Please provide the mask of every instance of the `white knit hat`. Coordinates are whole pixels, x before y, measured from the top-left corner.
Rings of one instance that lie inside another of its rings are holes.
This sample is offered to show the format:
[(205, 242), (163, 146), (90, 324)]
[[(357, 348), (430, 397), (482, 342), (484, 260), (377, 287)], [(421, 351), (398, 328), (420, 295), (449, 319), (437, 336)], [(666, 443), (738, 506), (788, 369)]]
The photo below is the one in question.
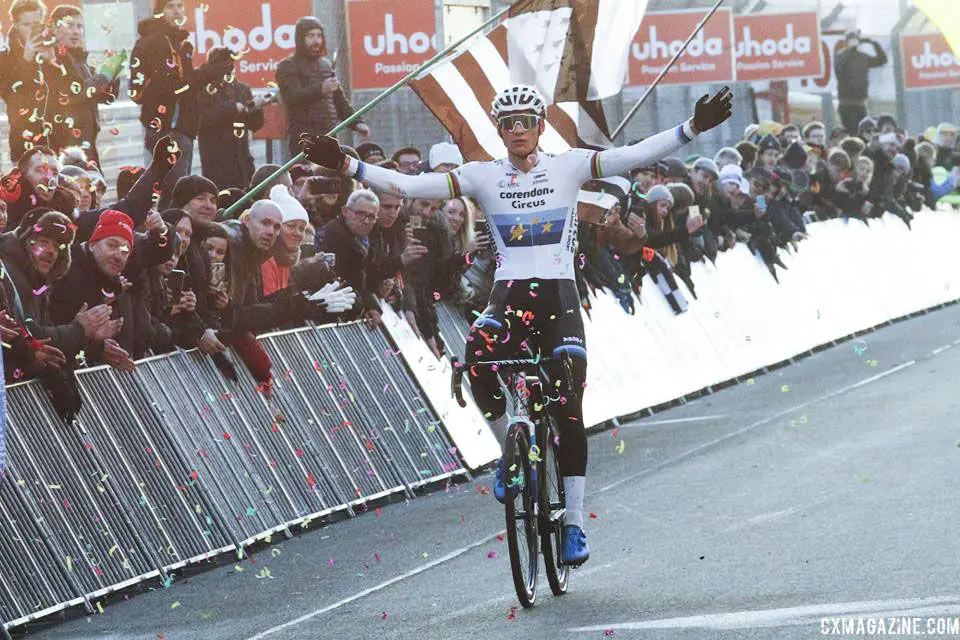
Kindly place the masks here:
[(457, 146), (448, 142), (441, 142), (432, 146), (429, 153), (429, 163), (431, 170), (443, 164), (450, 164), (458, 166), (463, 165), (463, 158), (462, 154)]
[(300, 202), (290, 195), (288, 188), (284, 185), (275, 185), (270, 192), (270, 200), (274, 202), (280, 209), (282, 213), (282, 222), (285, 223), (300, 220), (309, 224), (309, 217), (306, 210)]

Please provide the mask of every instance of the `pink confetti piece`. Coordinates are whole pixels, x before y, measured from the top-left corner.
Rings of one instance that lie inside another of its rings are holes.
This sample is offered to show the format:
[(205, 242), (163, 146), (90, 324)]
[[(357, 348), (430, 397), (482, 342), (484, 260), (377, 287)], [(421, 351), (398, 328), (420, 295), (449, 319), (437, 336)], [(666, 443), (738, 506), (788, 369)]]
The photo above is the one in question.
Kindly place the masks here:
[(495, 558), (497, 554), (496, 551), (492, 550), (487, 553), (487, 558), (489, 559), (493, 559)]

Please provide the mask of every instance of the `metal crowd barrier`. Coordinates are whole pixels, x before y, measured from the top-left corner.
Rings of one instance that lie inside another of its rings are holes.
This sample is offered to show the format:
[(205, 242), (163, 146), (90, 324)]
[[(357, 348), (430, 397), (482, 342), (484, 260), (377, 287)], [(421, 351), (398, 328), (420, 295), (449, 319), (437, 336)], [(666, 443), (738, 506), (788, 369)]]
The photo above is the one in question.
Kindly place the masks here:
[(251, 543), (336, 514), (353, 515), (372, 501), (395, 493), (412, 497), (416, 488), (467, 473), (437, 416), (386, 333), (355, 324), (305, 328), (262, 335), (259, 340), (271, 357), (275, 380), (272, 393), (264, 392), (234, 354), (239, 383), (225, 379), (210, 359), (196, 352), (182, 352), (140, 360), (132, 375), (101, 367), (77, 372), (84, 405), (74, 426), (67, 427), (58, 419), (42, 387), (34, 381), (8, 386), (7, 469), (0, 483), (0, 612), (5, 630), (82, 603), (92, 613), (96, 598), (155, 577), (167, 581), (171, 571), (233, 550), (240, 558)]

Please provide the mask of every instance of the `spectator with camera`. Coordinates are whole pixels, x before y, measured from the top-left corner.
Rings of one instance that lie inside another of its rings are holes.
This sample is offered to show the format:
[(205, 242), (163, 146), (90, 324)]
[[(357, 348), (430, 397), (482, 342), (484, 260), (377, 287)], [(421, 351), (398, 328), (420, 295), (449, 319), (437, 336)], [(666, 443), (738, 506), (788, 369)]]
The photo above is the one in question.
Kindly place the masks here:
[[(333, 64), (328, 57), (327, 42), (322, 24), (314, 16), (299, 18), (295, 28), (295, 53), (282, 61), (277, 69), (277, 83), (287, 115), (290, 154), (296, 156), (299, 152), (298, 141), (302, 133), (328, 133), (341, 121), (353, 116), (354, 110), (348, 101), (336, 76)], [(358, 119), (350, 127), (364, 138), (370, 135), (369, 127)]]
[(55, 40), (55, 60), (48, 61), (58, 68), (43, 71), (51, 97), (44, 101), (47, 111), (41, 115), (52, 125), (48, 145), (56, 151), (76, 144), (81, 147), (90, 161), (99, 167), (99, 156), (96, 144), (100, 126), (98, 105), (115, 101), (119, 92), (119, 74), (126, 60), (126, 52), (112, 53), (96, 71), (88, 62), (88, 53), (85, 48), (85, 37), (83, 15), (79, 8), (69, 5), (58, 5), (50, 14), (50, 29)]
[(198, 140), (202, 174), (216, 184), (220, 189), (237, 188), (246, 188), (254, 172), (254, 163), (250, 148), (250, 135), (264, 126), (263, 107), (275, 100), (273, 94), (254, 97), (249, 86), (233, 77), (220, 83), (214, 92), (203, 90), (198, 97), (200, 117)]
[(877, 136), (875, 144), (870, 145), (864, 153), (873, 161), (873, 176), (870, 186), (870, 199), (874, 206), (873, 215), (879, 216), (884, 211), (888, 211), (901, 218), (909, 228), (913, 217), (896, 198), (896, 169), (893, 162), (894, 158), (900, 153), (901, 145), (897, 134), (888, 132)]
[(215, 87), (233, 72), (234, 63), (229, 50), (222, 47), (211, 49), (205, 64), (194, 69), (193, 56), (194, 50), (188, 39), (189, 32), (184, 28), (188, 20), (183, 0), (154, 0), (153, 16), (139, 23), (138, 36), (130, 60), (131, 84), (130, 96), (141, 108), (140, 120), (145, 128), (145, 148), (152, 152), (158, 139), (168, 134), (180, 154), (177, 163), (165, 178), (161, 186), (163, 193), (158, 208), (165, 209), (177, 180), (189, 174), (192, 165), (194, 142), (199, 130), (200, 118), (199, 98), (211, 86)]
[(41, 144), (42, 124), (39, 132), (37, 124), (30, 121), (36, 102), (35, 88), (23, 82), (24, 76), (32, 82), (32, 73), (38, 54), (52, 58), (52, 37), (48, 34), (43, 36), (46, 7), (42, 0), (14, 0), (10, 5), (9, 14), (11, 25), (6, 37), (7, 48), (0, 52), (0, 96), (6, 103), (10, 157), (14, 163), (31, 147)]
[[(851, 29), (844, 34), (844, 47), (835, 57), (834, 63), (837, 80), (837, 90), (839, 102), (838, 112), (844, 127), (851, 131), (858, 130), (860, 123), (867, 115), (867, 100), (869, 93), (869, 70), (887, 64), (887, 57), (879, 43), (874, 40), (861, 37), (860, 29)], [(872, 56), (860, 50), (863, 45), (869, 45), (873, 51)]]

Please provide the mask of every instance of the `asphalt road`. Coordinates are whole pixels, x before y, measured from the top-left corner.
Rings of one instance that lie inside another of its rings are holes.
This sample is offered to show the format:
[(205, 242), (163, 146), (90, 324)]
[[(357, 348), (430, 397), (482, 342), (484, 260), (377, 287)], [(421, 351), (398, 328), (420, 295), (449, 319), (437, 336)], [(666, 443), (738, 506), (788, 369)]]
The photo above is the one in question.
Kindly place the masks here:
[(27, 635), (44, 639), (116, 638), (154, 640), (366, 639), (621, 638), (821, 638), (821, 619), (843, 616), (960, 616), (958, 562), (960, 440), (960, 307), (951, 307), (889, 327), (675, 409), (591, 437), (587, 503), (591, 560), (572, 575), (569, 595), (554, 599), (544, 581), (536, 608), (517, 611), (505, 542), (496, 539), (503, 529), (503, 508), (477, 489), (490, 484), (490, 476), (295, 537), (259, 550), (251, 561), (222, 563), (177, 579), (173, 585), (106, 601), (103, 615), (34, 624)]

